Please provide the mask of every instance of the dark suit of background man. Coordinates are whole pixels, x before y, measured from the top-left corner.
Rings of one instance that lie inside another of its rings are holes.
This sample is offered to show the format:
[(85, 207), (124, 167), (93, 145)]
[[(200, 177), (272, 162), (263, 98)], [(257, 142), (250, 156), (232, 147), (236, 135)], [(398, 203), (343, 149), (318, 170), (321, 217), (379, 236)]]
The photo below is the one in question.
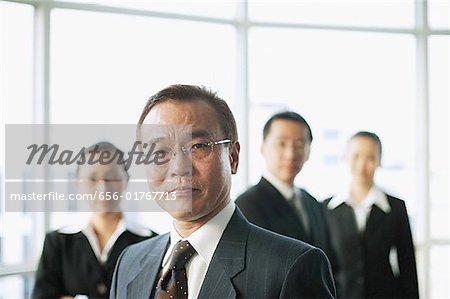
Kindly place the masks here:
[[(172, 232), (127, 248), (119, 259), (115, 271), (110, 298), (233, 298), (237, 297), (254, 298), (335, 298), (335, 290), (328, 260), (322, 251), (307, 244), (269, 232), (249, 223), (230, 199), (231, 175), (237, 172), (240, 148), (234, 117), (225, 101), (204, 88), (188, 85), (173, 85), (159, 92), (150, 98), (141, 116), (139, 124), (145, 123), (139, 130), (141, 141), (158, 140), (155, 148), (165, 150), (169, 155), (170, 161), (159, 166), (152, 164), (146, 166), (150, 190), (161, 190), (166, 184), (177, 193), (175, 204), (179, 209), (170, 209), (171, 201), (158, 201), (162, 208), (169, 212), (173, 219)], [(192, 142), (190, 132), (187, 137), (182, 133), (170, 134), (177, 137), (174, 142), (163, 136), (148, 140), (145, 124), (155, 124), (166, 125), (173, 124), (192, 125)], [(187, 247), (196, 249), (185, 257), (186, 264), (175, 263), (180, 250)], [(189, 209), (189, 196), (192, 196), (192, 209)], [(159, 142), (163, 142), (165, 146), (160, 146)]]
[(238, 197), (236, 203), (249, 221), (263, 228), (309, 243), (322, 249), (326, 252), (334, 268), (334, 254), (331, 244), (329, 232), (323, 207), (316, 199), (303, 189), (299, 189), (294, 186), (294, 180), (309, 157), (311, 143), (313, 138), (310, 126), (303, 117), (294, 112), (283, 112), (274, 115), (268, 120), (263, 129), (263, 143), (261, 149), (266, 165), (266, 169), (259, 183)]

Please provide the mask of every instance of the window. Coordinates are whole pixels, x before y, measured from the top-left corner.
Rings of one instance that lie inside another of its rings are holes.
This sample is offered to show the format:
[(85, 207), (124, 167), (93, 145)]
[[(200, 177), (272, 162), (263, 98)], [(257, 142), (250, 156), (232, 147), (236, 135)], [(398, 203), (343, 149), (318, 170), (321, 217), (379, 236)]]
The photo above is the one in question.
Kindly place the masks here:
[(449, 1), (445, 0), (428, 0), (429, 20), (430, 27), (434, 29), (450, 29), (450, 5)]
[(14, 275), (5, 277), (0, 279), (0, 298), (30, 298), (33, 285), (34, 285), (34, 278), (32, 274), (26, 275)]
[[(33, 101), (32, 97), (33, 83), (32, 79), (33, 69), (32, 61), (33, 55), (32, 49), (33, 35), (33, 7), (29, 5), (0, 2), (0, 16), (1, 24), (0, 28), (1, 40), (1, 63), (2, 67), (1, 76), (2, 119), (1, 136), (4, 141), (4, 123), (33, 123)], [(0, 215), (1, 219), (0, 236), (0, 265), (15, 265), (34, 261), (34, 245), (33, 230), (34, 222), (33, 215), (24, 213), (5, 214), (2, 201)], [(3, 202), (5, 173), (4, 168), (5, 163), (3, 153), (0, 158), (0, 175), (3, 181), (0, 187), (2, 191), (1, 195)], [(1, 142), (1, 151), (5, 153), (4, 142)], [(14, 31), (6, 29), (15, 27)]]
[(429, 131), (430, 137), (430, 203), (431, 201), (430, 230), (432, 239), (450, 239), (450, 233), (449, 228), (450, 206), (449, 202), (450, 198), (449, 185), (450, 178), (449, 174), (450, 166), (449, 152), (450, 130), (449, 118), (450, 114), (449, 97), (450, 75), (450, 38), (447, 36), (431, 36), (429, 42), (429, 56), (430, 62), (429, 66), (430, 80), (430, 127)]
[[(232, 105), (235, 98), (235, 31), (228, 25), (193, 22), (182, 20), (173, 20), (61, 9), (52, 10), (51, 40), (51, 123), (117, 123), (132, 124), (136, 123), (148, 97), (155, 91), (174, 83), (200, 84), (210, 87), (214, 90), (220, 91), (220, 95)], [(154, 213), (150, 216), (134, 215), (159, 232), (165, 232), (170, 222), (166, 214)], [(74, 217), (66, 213), (52, 213), (50, 227), (55, 229), (66, 223), (74, 223)], [(81, 25), (79, 19), (84, 19)]]
[(205, 0), (187, 1), (167, 0), (163, 1), (157, 0), (111, 1), (105, 0), (62, 0), (64, 1), (84, 3), (100, 5), (104, 5), (121, 8), (165, 13), (176, 14), (200, 16), (207, 17), (232, 19), (235, 15), (236, 9), (236, 1), (217, 1)]
[(414, 1), (410, 0), (397, 0), (385, 1), (363, 0), (356, 1), (344, 0), (326, 0), (322, 1), (306, 0), (297, 1), (293, 0), (283, 1), (282, 5), (275, 5), (273, 1), (249, 0), (249, 12), (250, 18), (256, 21), (267, 22), (279, 22), (296, 23), (316, 25), (359, 26), (368, 27), (393, 27), (406, 28), (414, 26)]
[[(42, 226), (36, 214), (23, 212), (15, 213), (5, 213), (4, 199), (5, 181), (5, 156), (5, 123), (33, 123), (34, 119), (33, 86), (33, 18), (34, 10), (33, 6), (19, 3), (2, 2), (0, 4), (0, 92), (1, 104), (0, 153), (0, 269), (0, 273), (7, 273), (7, 276), (0, 275), (0, 298), (28, 298), (33, 279), (32, 273), (37, 254), (37, 247), (41, 246), (42, 236)], [(12, 275), (15, 271), (21, 274)], [(17, 267), (22, 270), (16, 271)]]
[[(345, 185), (346, 179), (342, 175), (345, 171), (340, 164), (345, 144), (350, 135), (359, 130), (373, 130), (379, 134), (386, 148), (380, 178), (388, 189), (399, 195), (414, 202), (414, 189), (411, 188), (414, 177), (414, 153), (416, 123), (415, 118), (415, 93), (414, 89), (415, 75), (415, 40), (409, 35), (311, 30), (261, 29), (251, 30), (249, 38), (249, 78), (251, 109), (250, 114), (253, 118), (264, 114), (264, 118), (252, 123), (251, 131), (261, 132), (263, 124), (270, 117), (264, 112), (272, 103), (270, 114), (288, 108), (295, 110), (305, 117), (311, 125), (315, 139), (312, 145), (311, 156), (299, 178), (298, 182), (305, 185), (321, 199), (331, 195)], [(261, 134), (251, 135), (252, 152), (257, 152), (262, 139)], [(250, 162), (250, 169), (260, 168), (260, 156), (255, 155)], [(320, 178), (324, 176), (331, 178), (326, 183)], [(283, 103), (284, 106), (273, 106), (274, 103)], [(257, 172), (251, 181), (258, 179)], [(397, 121), (402, 114), (401, 122)]]
[[(448, 229), (450, 212), (449, 195), (449, 151), (450, 129), (449, 122), (450, 48), (449, 2), (444, 0), (427, 0), (425, 4), (410, 0), (375, 1), (324, 0), (248, 1), (122, 1), (80, 0), (68, 1), (0, 0), (0, 52), (1, 140), (5, 139), (4, 124), (19, 123), (36, 123), (43, 119), (52, 123), (90, 124), (127, 124), (136, 122), (147, 98), (157, 90), (174, 83), (206, 84), (228, 101), (235, 113), (243, 146), (238, 175), (233, 178), (233, 197), (258, 180), (264, 166), (259, 153), (264, 122), (275, 112), (286, 109), (295, 109), (310, 122), (315, 136), (310, 159), (296, 182), (321, 199), (331, 195), (346, 183), (346, 168), (340, 161), (349, 134), (362, 129), (375, 131), (382, 139), (385, 153), (377, 181), (388, 191), (406, 200), (417, 247), (421, 296), (425, 298), (450, 297), (448, 285), (450, 233)], [(28, 298), (33, 282), (33, 274), (45, 232), (75, 222), (88, 214), (52, 213), (4, 213), (4, 197), (5, 159), (3, 153), (0, 157), (0, 297)], [(131, 214), (158, 232), (166, 232), (171, 221), (167, 214)], [(40, 45), (47, 45), (46, 34), (50, 37), (44, 55), (37, 55)], [(40, 100), (42, 89), (47, 98)], [(0, 150), (4, 152), (4, 142), (0, 142)], [(422, 171), (421, 164), (430, 168)], [(41, 78), (44, 73), (48, 81)]]
[(430, 298), (449, 298), (450, 294), (450, 289), (448, 283), (448, 278), (450, 275), (450, 245), (436, 245), (431, 248), (430, 253), (431, 260), (429, 272), (430, 272)]
[[(2, 114), (3, 123), (30, 123), (33, 119), (33, 108), (32, 104), (33, 90), (33, 6), (7, 2), (0, 2), (1, 38), (0, 43), (1, 62), (2, 68), (1, 73), (1, 82)], [(9, 29), (14, 27), (14, 31)]]
[(147, 98), (155, 91), (174, 83), (202, 84), (219, 91), (222, 98), (233, 101), (235, 97), (235, 34), (233, 28), (227, 25), (203, 23), (186, 21), (81, 11), (56, 9), (51, 13), (51, 117), (52, 123), (136, 123)]

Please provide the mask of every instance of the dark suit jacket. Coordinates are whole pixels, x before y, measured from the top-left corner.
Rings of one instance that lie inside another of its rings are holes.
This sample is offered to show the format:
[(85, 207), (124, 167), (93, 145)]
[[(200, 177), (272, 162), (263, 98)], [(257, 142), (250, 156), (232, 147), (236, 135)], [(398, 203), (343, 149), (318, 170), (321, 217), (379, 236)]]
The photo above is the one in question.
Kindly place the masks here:
[[(338, 297), (343, 298), (419, 298), (416, 265), (413, 244), (408, 217), (404, 201), (387, 195), (388, 201), (392, 210), (387, 214), (374, 204), (368, 218), (365, 233), (358, 232), (355, 216), (352, 208), (344, 203), (333, 209), (326, 211), (329, 219), (332, 241), (336, 251), (339, 270), (335, 277), (338, 287)], [(396, 249), (398, 258), (399, 276), (395, 276), (389, 261), (389, 256), (391, 249)], [(326, 206), (330, 199), (323, 202)]]
[[(305, 243), (273, 233), (250, 224), (242, 215), (237, 207), (221, 238), (211, 261), (201, 288), (198, 298), (306, 298), (335, 298), (335, 290), (329, 264), (325, 255), (322, 251)], [(169, 233), (129, 247), (124, 252), (117, 263), (112, 285), (110, 298), (130, 299), (150, 297), (160, 271), (163, 258), (169, 243)]]
[(331, 244), (328, 226), (323, 206), (305, 190), (301, 189), (302, 203), (308, 216), (310, 233), (307, 235), (296, 213), (283, 196), (275, 187), (264, 178), (261, 178), (260, 182), (246, 191), (237, 198), (236, 203), (246, 218), (251, 222), (256, 225), (274, 232), (306, 242), (322, 249), (327, 255), (330, 260), (334, 270), (334, 264), (335, 255)]
[(34, 288), (32, 298), (37, 299), (59, 298), (64, 295), (74, 296), (78, 294), (88, 295), (91, 298), (108, 298), (111, 281), (115, 264), (120, 254), (124, 248), (131, 244), (147, 239), (148, 237), (139, 236), (129, 231), (124, 231), (119, 237), (111, 249), (108, 259), (104, 265), (99, 262), (92, 249), (86, 236), (81, 232), (70, 234), (65, 234), (55, 231), (47, 234), (45, 240), (42, 254), (36, 275)]

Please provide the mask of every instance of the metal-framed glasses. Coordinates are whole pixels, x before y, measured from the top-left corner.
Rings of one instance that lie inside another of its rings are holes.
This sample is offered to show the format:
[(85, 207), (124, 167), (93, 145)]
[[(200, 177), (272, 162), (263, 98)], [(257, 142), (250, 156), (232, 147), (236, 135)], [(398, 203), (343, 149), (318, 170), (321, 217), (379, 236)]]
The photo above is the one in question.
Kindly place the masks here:
[(203, 161), (207, 160), (212, 156), (214, 149), (215, 145), (229, 144), (233, 142), (229, 139), (223, 139), (218, 141), (202, 140), (199, 141), (195, 140), (184, 145), (184, 146), (177, 148), (165, 145), (158, 145), (157, 143), (154, 153), (163, 157), (170, 160), (176, 155), (178, 149), (186, 156), (195, 161)]

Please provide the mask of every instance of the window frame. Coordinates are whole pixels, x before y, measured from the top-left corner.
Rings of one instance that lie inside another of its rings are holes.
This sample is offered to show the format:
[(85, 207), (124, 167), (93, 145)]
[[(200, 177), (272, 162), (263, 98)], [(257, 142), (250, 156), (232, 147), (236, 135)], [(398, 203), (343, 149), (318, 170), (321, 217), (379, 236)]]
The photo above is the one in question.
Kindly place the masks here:
[[(234, 183), (235, 189), (241, 191), (247, 187), (249, 183), (248, 160), (249, 162), (248, 142), (249, 130), (248, 117), (251, 105), (249, 101), (248, 40), (248, 32), (253, 27), (285, 28), (331, 30), (408, 34), (414, 36), (416, 41), (416, 102), (417, 108), (416, 119), (418, 126), (424, 128), (416, 132), (417, 170), (417, 184), (418, 198), (424, 198), (419, 207), (423, 235), (419, 236), (421, 241), (416, 243), (417, 252), (424, 256), (423, 263), (424, 271), (420, 287), (423, 298), (429, 298), (431, 294), (430, 285), (430, 254), (432, 246), (450, 245), (450, 239), (446, 238), (432, 239), (430, 229), (431, 206), (430, 191), (430, 150), (429, 146), (430, 134), (430, 121), (429, 76), (428, 37), (435, 35), (450, 35), (450, 29), (431, 29), (428, 20), (428, 0), (415, 1), (415, 26), (409, 29), (399, 28), (318, 25), (253, 21), (249, 18), (247, 1), (236, 1), (236, 15), (234, 19), (230, 19), (202, 16), (197, 16), (126, 8), (86, 3), (54, 1), (22, 0), (3, 0), (1, 1), (26, 4), (34, 6), (34, 30), (33, 59), (34, 63), (33, 78), (34, 85), (33, 96), (33, 123), (50, 123), (50, 78), (49, 74), (50, 64), (50, 14), (52, 10), (58, 8), (100, 12), (178, 20), (186, 20), (205, 23), (226, 24), (234, 27), (236, 31), (236, 99), (234, 109), (240, 131), (240, 138), (242, 146), (240, 171)], [(0, 278), (16, 274), (26, 275), (34, 272), (37, 263), (0, 267)], [(35, 213), (36, 220), (44, 232), (50, 228), (50, 215), (46, 213)], [(45, 189), (50, 189), (48, 184)]]

